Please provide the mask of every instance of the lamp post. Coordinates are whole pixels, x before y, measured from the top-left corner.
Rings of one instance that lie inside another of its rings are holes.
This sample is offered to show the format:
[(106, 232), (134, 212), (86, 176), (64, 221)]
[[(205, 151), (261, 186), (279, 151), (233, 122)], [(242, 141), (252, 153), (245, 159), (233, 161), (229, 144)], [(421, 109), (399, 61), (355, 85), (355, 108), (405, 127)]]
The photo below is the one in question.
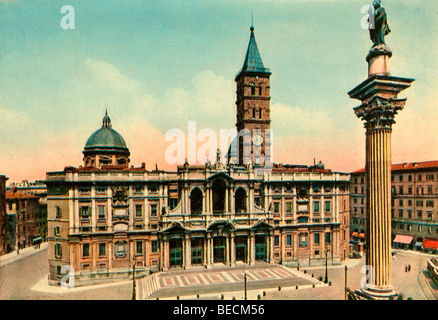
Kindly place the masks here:
[(133, 287), (132, 300), (136, 300), (136, 289), (135, 274), (135, 260), (133, 263)]
[(327, 283), (328, 283), (328, 253), (329, 249), (325, 249), (326, 265), (325, 278), (324, 282)]
[(245, 272), (244, 277), (244, 285), (245, 295), (244, 299), (247, 300), (247, 276)]

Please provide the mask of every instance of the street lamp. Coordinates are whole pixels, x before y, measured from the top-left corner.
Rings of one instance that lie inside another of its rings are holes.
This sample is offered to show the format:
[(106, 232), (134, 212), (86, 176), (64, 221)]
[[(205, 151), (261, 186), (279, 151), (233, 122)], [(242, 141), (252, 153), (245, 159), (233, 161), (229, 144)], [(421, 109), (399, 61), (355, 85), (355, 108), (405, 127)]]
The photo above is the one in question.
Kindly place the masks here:
[(326, 265), (325, 278), (324, 282), (327, 283), (328, 283), (328, 253), (329, 249), (325, 249)]
[(247, 300), (247, 276), (245, 272), (244, 277), (244, 282), (245, 294), (245, 298), (243, 299)]
[(132, 300), (136, 300), (136, 289), (135, 274), (135, 260), (133, 263), (133, 287)]

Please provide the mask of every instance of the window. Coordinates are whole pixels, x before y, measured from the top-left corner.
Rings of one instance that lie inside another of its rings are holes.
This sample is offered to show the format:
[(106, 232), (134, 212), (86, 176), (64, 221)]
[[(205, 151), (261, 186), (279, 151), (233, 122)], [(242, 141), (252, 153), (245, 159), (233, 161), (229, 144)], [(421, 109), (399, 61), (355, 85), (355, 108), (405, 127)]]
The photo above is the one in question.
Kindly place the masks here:
[(143, 188), (141, 186), (137, 186), (136, 188), (135, 186), (135, 193), (142, 193), (143, 192)]
[(432, 200), (426, 200), (426, 207), (431, 208), (435, 207), (434, 206), (434, 201)]
[(422, 181), (422, 176), (420, 173), (418, 176), (418, 181)]
[(399, 194), (402, 195), (403, 193), (403, 186), (399, 186)]
[(292, 235), (288, 234), (290, 235), (287, 235), (287, 246), (291, 246), (292, 244)]
[(399, 206), (402, 207), (403, 205), (403, 199), (400, 199), (399, 202)]
[(83, 218), (88, 218), (90, 215), (90, 211), (88, 206), (84, 206), (80, 207), (80, 216)]
[(142, 217), (142, 210), (143, 206), (140, 204), (136, 204), (135, 207), (136, 217)]
[(433, 216), (432, 212), (427, 212), (428, 216), (427, 218), (428, 220), (432, 220), (432, 216)]
[(149, 186), (149, 192), (152, 193), (157, 193), (158, 191), (158, 190), (157, 186), (153, 185), (154, 186)]
[(423, 211), (419, 210), (417, 212), (417, 217), (418, 219), (422, 219), (422, 212)]
[(60, 228), (61, 227), (57, 226), (54, 228), (54, 232), (55, 236), (59, 236), (60, 234)]
[(408, 181), (412, 181), (412, 175), (409, 175), (408, 177)]
[(326, 244), (330, 244), (331, 242), (331, 233), (326, 233), (325, 236), (325, 242)]
[(62, 257), (62, 247), (60, 243), (56, 243), (55, 246), (54, 250), (55, 254), (55, 256), (58, 260), (59, 259)]
[(399, 218), (403, 218), (403, 209), (399, 209)]
[(423, 207), (423, 201), (421, 200), (417, 200), (416, 202), (416, 206), (419, 207)]
[(105, 217), (105, 206), (103, 205), (99, 205), (98, 208), (98, 218), (100, 219), (104, 219)]
[(411, 195), (412, 195), (413, 191), (412, 187), (408, 187), (408, 194)]
[(151, 216), (157, 216), (157, 204), (151, 204)]
[(287, 213), (291, 213), (292, 211), (292, 204), (291, 202), (287, 202), (286, 205), (286, 211)]
[(331, 210), (331, 201), (325, 201), (325, 210), (326, 212), (330, 212)]
[(89, 245), (88, 243), (84, 243), (82, 247), (83, 251), (82, 249), (82, 255), (84, 258), (89, 256)]
[(320, 234), (318, 233), (314, 233), (314, 241), (315, 245), (319, 245), (320, 243)]
[(314, 204), (314, 211), (315, 213), (319, 213), (320, 211), (320, 203), (319, 201), (315, 201)]
[(158, 242), (156, 240), (152, 240), (154, 241), (151, 241), (151, 249), (152, 253), (154, 253), (158, 252)]
[(57, 219), (61, 218), (61, 210), (59, 206), (56, 206), (56, 217)]
[(399, 177), (399, 181), (402, 182), (403, 182), (403, 177), (401, 174)]
[(279, 213), (279, 202), (274, 202), (274, 213)]
[(432, 186), (428, 186), (428, 192), (427, 190), (428, 194), (428, 195), (432, 195), (433, 194), (433, 190)]
[(106, 244), (104, 243), (100, 243), (99, 246), (99, 256), (105, 256), (106, 254)]
[(408, 210), (408, 218), (412, 218), (412, 210)]
[(136, 252), (139, 256), (140, 255), (143, 253), (143, 246), (142, 248), (143, 242), (141, 241), (136, 241)]
[(178, 204), (178, 199), (176, 198), (170, 198), (169, 200), (169, 204), (170, 210), (171, 210), (175, 209)]
[(96, 187), (96, 193), (101, 194), (106, 194), (106, 188), (104, 187)]
[(274, 246), (279, 246), (279, 237), (277, 234), (274, 238)]

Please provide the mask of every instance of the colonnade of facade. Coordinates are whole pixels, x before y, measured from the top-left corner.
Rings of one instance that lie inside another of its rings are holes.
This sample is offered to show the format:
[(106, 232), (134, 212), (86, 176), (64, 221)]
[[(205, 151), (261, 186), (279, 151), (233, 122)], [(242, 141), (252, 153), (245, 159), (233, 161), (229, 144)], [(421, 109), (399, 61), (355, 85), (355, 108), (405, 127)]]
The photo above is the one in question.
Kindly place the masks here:
[(274, 263), (274, 237), (273, 230), (255, 231), (215, 231), (217, 230), (200, 233), (173, 233), (163, 234), (160, 242), (161, 264), (161, 270), (167, 270), (173, 267), (181, 267), (185, 269), (195, 266), (203, 266), (208, 268), (215, 264), (219, 263), (229, 266), (234, 266), (239, 262), (252, 265), (259, 261)]

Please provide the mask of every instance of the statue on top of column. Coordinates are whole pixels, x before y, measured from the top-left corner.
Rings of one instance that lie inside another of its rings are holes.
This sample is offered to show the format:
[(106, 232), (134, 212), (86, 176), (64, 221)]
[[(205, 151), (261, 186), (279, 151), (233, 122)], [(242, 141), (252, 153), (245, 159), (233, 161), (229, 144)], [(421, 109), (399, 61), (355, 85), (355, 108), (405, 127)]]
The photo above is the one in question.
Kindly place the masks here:
[(388, 25), (387, 19), (387, 15), (385, 9), (381, 5), (381, 0), (374, 0), (373, 4), (374, 10), (373, 13), (371, 8), (370, 8), (373, 19), (369, 18), (369, 26), (370, 38), (373, 43), (373, 45), (370, 51), (367, 56), (366, 60), (369, 62), (373, 57), (384, 55), (391, 57), (392, 56), (392, 52), (385, 42), (385, 36), (389, 34), (391, 31)]
[(374, 24), (369, 27), (370, 37), (373, 42), (373, 47), (381, 45), (385, 45), (385, 36), (389, 34), (391, 31), (388, 25), (387, 20), (387, 15), (385, 9), (381, 5), (381, 0), (376, 0), (373, 2), (374, 12)]

